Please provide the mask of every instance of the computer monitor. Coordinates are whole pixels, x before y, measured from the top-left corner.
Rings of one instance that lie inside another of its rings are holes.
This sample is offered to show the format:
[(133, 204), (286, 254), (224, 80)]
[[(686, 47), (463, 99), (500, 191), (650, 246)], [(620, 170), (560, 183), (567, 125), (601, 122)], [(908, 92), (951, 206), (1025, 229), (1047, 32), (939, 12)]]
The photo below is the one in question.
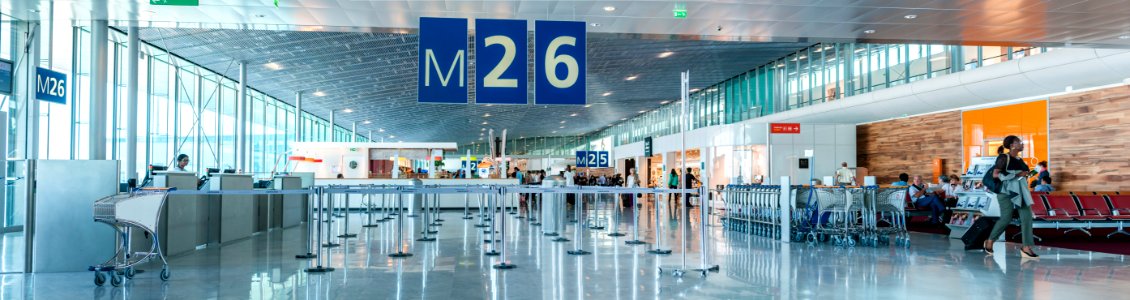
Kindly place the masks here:
[(167, 171), (168, 169), (168, 167), (167, 166), (157, 165), (150, 165), (149, 167), (151, 175), (158, 171)]
[(220, 173), (220, 169), (218, 168), (206, 168), (206, 172), (207, 176), (211, 176), (215, 174)]
[(236, 169), (226, 169), (222, 172), (225, 174), (232, 174), (236, 173), (235, 170)]

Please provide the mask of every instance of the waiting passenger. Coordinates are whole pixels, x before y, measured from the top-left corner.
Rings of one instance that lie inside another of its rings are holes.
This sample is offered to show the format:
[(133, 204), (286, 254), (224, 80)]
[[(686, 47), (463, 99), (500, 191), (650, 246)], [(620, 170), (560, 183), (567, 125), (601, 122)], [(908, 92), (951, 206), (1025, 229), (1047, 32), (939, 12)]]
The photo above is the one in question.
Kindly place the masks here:
[(922, 181), (920, 176), (913, 176), (913, 184), (909, 186), (909, 193), (916, 207), (930, 210), (931, 212), (930, 224), (937, 224), (941, 223), (941, 215), (945, 212), (945, 208), (944, 204), (935, 194), (927, 192), (926, 187)]
[(1050, 182), (1050, 178), (1039, 178), (1040, 184), (1035, 187), (1034, 191), (1041, 192), (1053, 192), (1054, 190)]
[(1050, 174), (1048, 170), (1046, 161), (1041, 161), (1036, 165), (1037, 178), (1030, 183), (1030, 188), (1037, 188), (1038, 185), (1042, 184), (1045, 180), (1050, 187), (1052, 180)]
[(903, 187), (908, 186), (909, 176), (907, 173), (900, 173), (898, 177), (900, 181), (895, 182), (890, 185), (894, 186), (899, 186)]
[(851, 186), (855, 185), (856, 178), (854, 173), (848, 167), (847, 162), (842, 162), (842, 167), (835, 172), (836, 178), (836, 184), (840, 186)]

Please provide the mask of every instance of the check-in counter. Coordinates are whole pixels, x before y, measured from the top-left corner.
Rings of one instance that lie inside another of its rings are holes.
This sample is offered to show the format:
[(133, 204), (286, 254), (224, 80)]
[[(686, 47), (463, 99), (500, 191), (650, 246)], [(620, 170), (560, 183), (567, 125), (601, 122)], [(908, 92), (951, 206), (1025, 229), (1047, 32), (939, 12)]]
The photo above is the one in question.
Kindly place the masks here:
[[(279, 221), (276, 226), (280, 226), (286, 228), (299, 225), (305, 220), (308, 195), (296, 195), (289, 194), (285, 195), (272, 195), (280, 198), (280, 205), (276, 206), (279, 211), (273, 216), (278, 216)], [(297, 190), (302, 189), (302, 178), (298, 176), (276, 176), (273, 180), (273, 188), (277, 190)]]
[[(256, 205), (254, 195), (220, 195), (218, 200), (219, 206), (219, 217), (212, 225), (218, 225), (219, 231), (219, 243), (225, 243), (249, 237), (256, 231)], [(214, 191), (244, 191), (253, 189), (253, 177), (248, 174), (214, 174), (211, 179), (210, 188)]]
[[(173, 256), (195, 250), (197, 246), (207, 244), (209, 240), (208, 231), (209, 221), (208, 198), (200, 195), (171, 195), (167, 198), (165, 208), (162, 212), (161, 220), (158, 232), (162, 249), (167, 255)], [(162, 187), (175, 188), (179, 190), (196, 190), (198, 183), (197, 175), (189, 172), (159, 171), (154, 173), (153, 182), (153, 187)], [(148, 242), (135, 237), (133, 245), (135, 249), (147, 249)]]

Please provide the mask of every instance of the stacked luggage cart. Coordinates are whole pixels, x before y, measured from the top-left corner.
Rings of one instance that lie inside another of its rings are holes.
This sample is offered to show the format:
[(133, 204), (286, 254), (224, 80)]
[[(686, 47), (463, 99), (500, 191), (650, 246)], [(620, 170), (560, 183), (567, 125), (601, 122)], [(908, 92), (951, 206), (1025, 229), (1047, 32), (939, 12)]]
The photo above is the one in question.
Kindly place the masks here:
[(722, 225), (734, 231), (772, 238), (779, 240), (782, 224), (789, 226), (793, 241), (803, 241), (811, 245), (821, 242), (829, 242), (840, 247), (853, 247), (857, 244), (876, 246), (893, 243), (900, 246), (909, 246), (909, 237), (906, 230), (905, 199), (907, 190), (903, 188), (855, 187), (825, 187), (791, 186), (788, 194), (796, 200), (784, 202), (792, 205), (782, 211), (780, 186), (761, 185), (728, 185), (722, 192), (725, 203), (725, 213)]
[[(156, 259), (161, 260), (162, 268), (160, 279), (166, 282), (171, 276), (166, 258), (161, 251), (157, 230), (160, 219), (160, 213), (165, 204), (170, 189), (141, 189), (128, 194), (119, 194), (97, 200), (93, 205), (93, 218), (95, 222), (104, 223), (113, 227), (118, 235), (114, 256), (101, 264), (91, 266), (89, 270), (95, 272), (94, 282), (97, 286), (101, 286), (106, 282), (108, 277), (111, 284), (116, 287), (121, 285), (125, 279), (132, 279), (136, 273), (135, 266)], [(149, 251), (143, 252), (131, 252), (130, 243), (130, 236), (133, 229), (140, 230), (149, 234), (152, 241)]]

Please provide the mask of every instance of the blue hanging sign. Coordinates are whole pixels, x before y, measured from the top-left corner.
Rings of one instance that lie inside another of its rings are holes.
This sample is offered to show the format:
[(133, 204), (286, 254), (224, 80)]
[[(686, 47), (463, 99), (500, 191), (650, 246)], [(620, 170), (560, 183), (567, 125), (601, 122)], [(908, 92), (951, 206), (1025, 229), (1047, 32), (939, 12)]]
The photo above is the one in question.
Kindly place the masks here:
[(547, 105), (557, 104), (566, 105), (586, 105), (586, 23), (569, 21), (535, 21), (535, 54), (536, 104)]
[(64, 105), (68, 102), (66, 100), (67, 94), (67, 75), (63, 73), (43, 68), (37, 68), (36, 77), (36, 98), (40, 100)]
[(425, 103), (441, 103), (464, 104), (468, 102), (467, 77), (467, 19), (457, 18), (435, 18), (421, 17), (419, 21), (420, 25), (418, 56), (418, 102)]
[(606, 168), (610, 167), (610, 153), (607, 151), (576, 151), (576, 167), (602, 168)]
[(527, 46), (527, 20), (511, 20), (477, 19), (475, 23), (475, 51), (476, 79), (475, 102), (481, 104), (527, 104), (528, 63)]

